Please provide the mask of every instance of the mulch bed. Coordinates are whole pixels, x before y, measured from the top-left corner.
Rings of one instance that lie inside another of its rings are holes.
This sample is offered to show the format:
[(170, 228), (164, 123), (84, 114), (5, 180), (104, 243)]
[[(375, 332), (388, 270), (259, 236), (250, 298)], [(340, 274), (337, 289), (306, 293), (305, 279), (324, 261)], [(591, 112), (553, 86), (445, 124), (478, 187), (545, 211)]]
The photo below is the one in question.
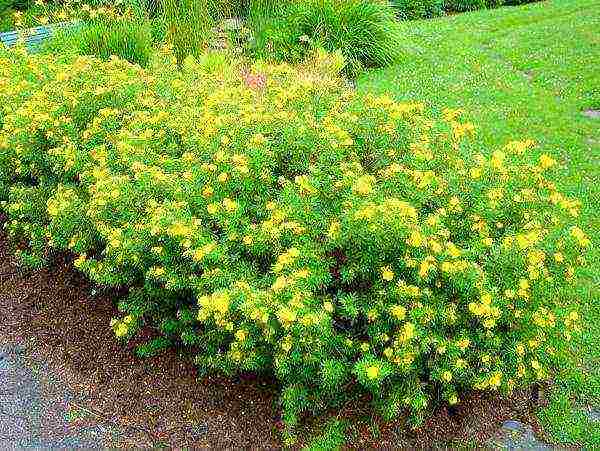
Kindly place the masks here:
[[(34, 271), (20, 269), (12, 256), (6, 237), (0, 233), (0, 342), (22, 346), (26, 355), (41, 364), (76, 395), (78, 409), (122, 431), (110, 446), (146, 446), (167, 445), (179, 447), (244, 448), (281, 448), (278, 426), (277, 389), (272, 382), (249, 378), (230, 380), (222, 378), (198, 379), (194, 365), (173, 349), (153, 358), (141, 360), (133, 355), (133, 345), (123, 346), (117, 343), (109, 326), (110, 319), (117, 315), (114, 293), (97, 293), (87, 280), (71, 266), (71, 258), (63, 255), (56, 257), (49, 267)], [(454, 444), (484, 444), (497, 434), (503, 420), (519, 420), (532, 426), (538, 436), (541, 432), (533, 411), (535, 406), (528, 394), (516, 395), (509, 399), (473, 394), (462, 402), (451, 413), (445, 408), (437, 409), (423, 426), (412, 431), (401, 421), (386, 424), (370, 419), (372, 412), (364, 405), (349, 406), (338, 415), (352, 419), (351, 447), (427, 447)], [(372, 434), (373, 423), (378, 425), (379, 434)]]

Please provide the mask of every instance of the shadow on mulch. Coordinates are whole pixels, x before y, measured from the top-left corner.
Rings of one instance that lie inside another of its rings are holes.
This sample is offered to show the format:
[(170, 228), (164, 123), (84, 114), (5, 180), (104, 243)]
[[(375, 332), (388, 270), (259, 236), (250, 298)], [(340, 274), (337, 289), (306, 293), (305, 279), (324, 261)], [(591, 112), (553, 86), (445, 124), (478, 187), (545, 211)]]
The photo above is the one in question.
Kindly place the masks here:
[[(133, 355), (131, 346), (125, 347), (117, 343), (109, 326), (110, 319), (117, 314), (111, 294), (94, 294), (90, 283), (72, 267), (70, 257), (57, 257), (50, 267), (30, 272), (21, 271), (12, 257), (5, 236), (0, 233), (0, 342), (22, 345), (28, 357), (42, 365), (75, 394), (79, 408), (121, 431), (109, 446), (135, 446), (170, 445), (179, 447), (244, 448), (279, 448), (281, 444), (277, 428), (276, 388), (264, 381), (244, 379), (236, 381), (222, 379), (198, 380), (194, 366), (172, 350), (150, 359), (141, 360)], [(353, 418), (351, 430), (352, 447), (425, 447), (453, 444), (484, 444), (498, 433), (502, 420), (519, 420), (532, 426), (537, 434), (541, 433), (528, 395), (505, 400), (473, 393), (452, 412), (440, 407), (418, 430), (409, 430), (402, 421), (385, 424), (370, 420), (371, 411), (362, 405), (340, 412), (340, 416)], [(379, 433), (373, 435), (373, 424), (378, 424)]]

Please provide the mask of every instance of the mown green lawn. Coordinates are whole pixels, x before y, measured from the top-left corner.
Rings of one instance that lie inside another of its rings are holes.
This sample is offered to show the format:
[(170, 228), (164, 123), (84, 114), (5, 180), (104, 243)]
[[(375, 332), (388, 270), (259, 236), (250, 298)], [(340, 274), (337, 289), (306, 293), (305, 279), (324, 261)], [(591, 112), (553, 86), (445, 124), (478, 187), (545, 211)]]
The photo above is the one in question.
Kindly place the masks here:
[(550, 439), (557, 443), (594, 446), (600, 446), (600, 424), (590, 422), (584, 412), (589, 407), (600, 409), (600, 172), (600, 118), (588, 118), (581, 112), (590, 109), (600, 110), (600, 0), (557, 0), (516, 7), (470, 13), (435, 20), (403, 23), (405, 38), (402, 43), (406, 56), (395, 66), (367, 73), (358, 79), (358, 89), (393, 93), (396, 98), (425, 100), (436, 112), (445, 107), (463, 108), (468, 119), (476, 124), (481, 142), (489, 152), (514, 138), (534, 138), (539, 144), (539, 152), (553, 154), (562, 164), (557, 182), (567, 191), (586, 202), (581, 220), (593, 242), (588, 270), (578, 288), (587, 326), (580, 343), (574, 345), (574, 364), (564, 369), (555, 382), (550, 394), (550, 404), (538, 413)]

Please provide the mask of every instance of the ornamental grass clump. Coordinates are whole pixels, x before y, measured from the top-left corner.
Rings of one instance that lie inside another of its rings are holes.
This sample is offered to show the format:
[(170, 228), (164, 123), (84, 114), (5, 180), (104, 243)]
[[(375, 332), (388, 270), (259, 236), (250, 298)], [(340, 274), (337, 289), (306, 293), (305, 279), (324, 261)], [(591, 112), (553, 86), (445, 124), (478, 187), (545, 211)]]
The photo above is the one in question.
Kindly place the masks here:
[(535, 150), (535, 143), (526, 139), (509, 142), (502, 148), (488, 149), (478, 144), (473, 124), (461, 120), (460, 111), (446, 109), (440, 118), (429, 115), (424, 104), (354, 92), (336, 75), (344, 64), (336, 55), (319, 54), (303, 66), (255, 64), (249, 67), (218, 54), (186, 59), (180, 72), (172, 55), (160, 55), (146, 70), (123, 61), (29, 55), (21, 50), (0, 54), (0, 194), (8, 232), (19, 244), (19, 254), (31, 264), (42, 264), (50, 249), (74, 253), (74, 265), (98, 285), (128, 287), (129, 295), (119, 303), (123, 316), (110, 324), (119, 340), (128, 340), (142, 327), (156, 327), (162, 336), (141, 349), (145, 355), (167, 344), (186, 346), (203, 374), (253, 372), (275, 375), (282, 388), (283, 417), (290, 433), (304, 413), (317, 411), (367, 393), (387, 419), (408, 411), (418, 422), (433, 403), (457, 404), (465, 391), (482, 390), (505, 393), (550, 377), (580, 326), (574, 287), (589, 239), (576, 223), (581, 203), (560, 192), (552, 179), (557, 161)]
[(271, 14), (265, 14), (263, 10), (251, 17), (250, 24), (254, 36), (251, 45), (252, 53), (262, 58), (278, 61), (300, 61), (312, 52), (314, 48), (321, 48), (331, 52), (339, 51), (343, 54), (346, 62), (345, 73), (354, 74), (365, 68), (387, 66), (397, 61), (401, 54), (401, 44), (402, 34), (396, 16), (396, 11), (389, 2), (374, 0), (293, 0), (284, 3)]

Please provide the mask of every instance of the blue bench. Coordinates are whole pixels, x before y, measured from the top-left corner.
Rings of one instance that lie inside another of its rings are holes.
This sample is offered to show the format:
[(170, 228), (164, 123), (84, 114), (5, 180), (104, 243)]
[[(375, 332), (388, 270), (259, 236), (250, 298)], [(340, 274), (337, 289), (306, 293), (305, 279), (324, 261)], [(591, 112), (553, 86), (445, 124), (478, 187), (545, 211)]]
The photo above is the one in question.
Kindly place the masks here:
[(60, 22), (56, 23), (22, 30), (17, 30), (0, 33), (0, 43), (8, 47), (14, 46), (21, 37), (23, 39), (28, 50), (34, 50), (38, 48), (41, 43), (51, 38), (56, 29), (74, 26), (74, 22)]

